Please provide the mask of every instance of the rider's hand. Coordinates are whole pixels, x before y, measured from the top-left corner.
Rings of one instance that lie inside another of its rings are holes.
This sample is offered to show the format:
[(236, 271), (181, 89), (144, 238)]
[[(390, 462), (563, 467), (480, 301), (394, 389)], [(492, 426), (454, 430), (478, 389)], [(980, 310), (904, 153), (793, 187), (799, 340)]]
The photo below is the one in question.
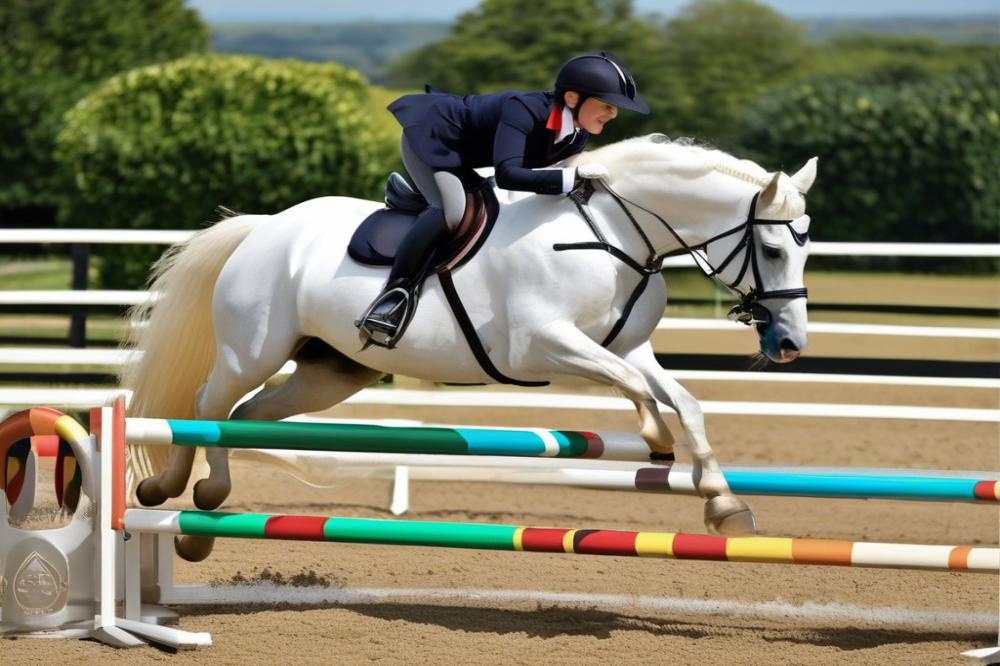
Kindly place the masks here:
[(608, 170), (603, 164), (597, 163), (588, 163), (577, 167), (576, 174), (578, 178), (590, 180), (604, 180), (608, 179), (610, 175)]

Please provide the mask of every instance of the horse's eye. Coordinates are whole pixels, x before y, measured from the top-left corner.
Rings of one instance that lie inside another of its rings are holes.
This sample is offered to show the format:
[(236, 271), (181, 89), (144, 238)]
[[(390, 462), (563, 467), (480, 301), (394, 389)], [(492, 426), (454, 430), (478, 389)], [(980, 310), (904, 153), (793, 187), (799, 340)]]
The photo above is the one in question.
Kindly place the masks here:
[(771, 259), (780, 259), (782, 255), (781, 248), (764, 245), (763, 248), (763, 252), (766, 258)]

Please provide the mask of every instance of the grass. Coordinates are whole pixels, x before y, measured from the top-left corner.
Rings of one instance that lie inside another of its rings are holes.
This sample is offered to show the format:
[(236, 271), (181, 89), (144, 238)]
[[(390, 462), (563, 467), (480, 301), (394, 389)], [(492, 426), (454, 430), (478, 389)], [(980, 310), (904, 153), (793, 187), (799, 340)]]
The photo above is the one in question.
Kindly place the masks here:
[[(28, 260), (18, 260), (0, 256), (0, 290), (30, 290), (69, 289), (71, 285), (72, 265), (70, 261), (62, 259)], [(91, 267), (91, 280), (95, 279), (97, 274), (95, 269)]]
[[(14, 337), (27, 336), (51, 339), (54, 346), (65, 346), (71, 317), (67, 315), (11, 315), (9, 316), (0, 316), (0, 337)], [(87, 317), (87, 337), (90, 342), (105, 341), (117, 342), (123, 334), (125, 324), (121, 319), (112, 315), (100, 315)]]

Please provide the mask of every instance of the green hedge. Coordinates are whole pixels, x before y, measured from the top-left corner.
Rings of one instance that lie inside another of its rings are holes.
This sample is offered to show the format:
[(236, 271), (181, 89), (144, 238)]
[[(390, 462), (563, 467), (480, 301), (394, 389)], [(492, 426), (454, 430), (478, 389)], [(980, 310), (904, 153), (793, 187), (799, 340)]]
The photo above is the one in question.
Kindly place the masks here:
[[(386, 173), (398, 161), (396, 139), (374, 120), (365, 79), (358, 73), (333, 64), (312, 64), (237, 56), (203, 56), (138, 69), (113, 77), (78, 103), (67, 115), (66, 124), (58, 139), (58, 154), (68, 193), (60, 211), (61, 222), (71, 227), (144, 228), (200, 228), (218, 218), (216, 207), (222, 205), (241, 212), (275, 213), (304, 200), (328, 194), (377, 198)], [(149, 248), (109, 248), (102, 265), (101, 284), (106, 287), (135, 287), (142, 283), (154, 254)]]
[(0, 3), (0, 122), (0, 209), (56, 206), (59, 198), (53, 153), (56, 136), (62, 126), (64, 113), (93, 87), (113, 74), (142, 65), (170, 60), (207, 49), (209, 32), (196, 11), (185, 7), (183, 0), (85, 0), (47, 0)]
[(1000, 57), (994, 55), (953, 75), (925, 83), (906, 85), (878, 85), (829, 80), (800, 85), (760, 101), (748, 112), (738, 131), (738, 142), (768, 168), (796, 168), (813, 154), (821, 157), (817, 184), (809, 195), (810, 215), (816, 220), (814, 238), (825, 240), (941, 242), (997, 242), (1000, 234), (1000, 72)]

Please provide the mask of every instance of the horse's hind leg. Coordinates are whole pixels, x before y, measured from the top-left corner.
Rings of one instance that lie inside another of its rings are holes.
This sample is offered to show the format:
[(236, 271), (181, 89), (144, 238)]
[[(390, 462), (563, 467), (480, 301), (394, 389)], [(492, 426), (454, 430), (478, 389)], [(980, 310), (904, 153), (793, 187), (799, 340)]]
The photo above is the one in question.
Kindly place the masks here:
[[(296, 370), (288, 380), (278, 386), (265, 388), (232, 412), (231, 420), (277, 420), (306, 412), (321, 410), (338, 403), (379, 379), (383, 373), (360, 365), (318, 340), (312, 338), (295, 353)], [(195, 483), (194, 503), (201, 510), (217, 509), (229, 495), (231, 488), (227, 448), (206, 448), (206, 457), (210, 467), (210, 476)], [(199, 418), (224, 419), (233, 403), (267, 378), (247, 384), (232, 383), (223, 369), (219, 374), (215, 372), (199, 394)], [(214, 538), (186, 536), (177, 541), (177, 553), (189, 561), (199, 561), (210, 554)], [(274, 372), (267, 371), (268, 378)]]
[(136, 498), (141, 505), (149, 507), (161, 505), (169, 499), (177, 497), (183, 493), (185, 489), (192, 470), (192, 466), (197, 448), (185, 446), (172, 446), (170, 452), (168, 466), (163, 472), (140, 481), (135, 490)]
[(314, 337), (310, 340), (295, 354), (296, 370), (283, 384), (265, 389), (233, 411), (232, 419), (253, 420), (277, 420), (308, 412), (318, 411), (337, 404), (378, 380), (384, 373), (359, 364)]
[[(229, 418), (233, 420), (256, 421), (277, 421), (286, 417), (327, 408), (338, 403), (378, 380), (382, 373), (356, 363), (320, 340), (312, 338), (295, 353), (296, 370), (288, 380), (277, 386), (265, 388), (235, 409)], [(194, 487), (194, 503), (200, 510), (210, 511), (219, 507), (229, 494), (232, 484), (229, 473), (229, 449), (214, 447), (204, 450), (210, 469), (209, 477), (197, 482)], [(199, 401), (199, 417), (210, 418), (212, 407), (212, 395), (208, 390), (208, 383)], [(219, 407), (227, 405), (233, 394), (223, 397)], [(238, 395), (233, 402), (246, 393), (237, 391)], [(226, 396), (221, 390), (218, 395)]]
[[(199, 419), (226, 420), (237, 401), (276, 373), (290, 356), (295, 344), (295, 337), (289, 330), (285, 336), (271, 335), (265, 344), (253, 354), (248, 351), (249, 347), (236, 347), (232, 343), (220, 341), (217, 347), (216, 363), (206, 382), (197, 392), (196, 413)], [(206, 457), (210, 466), (210, 477), (196, 483), (193, 494), (195, 505), (201, 510), (212, 510), (218, 508), (229, 494), (231, 487), (228, 468), (228, 450), (216, 447), (206, 448)], [(183, 536), (175, 540), (175, 550), (184, 560), (201, 561), (210, 554), (215, 540), (211, 537)]]
[(703, 412), (697, 400), (675, 380), (666, 373), (656, 360), (651, 345), (647, 342), (625, 355), (625, 361), (641, 372), (647, 381), (657, 399), (676, 410), (683, 426), (695, 467), (694, 472), (700, 495), (708, 499), (705, 508), (705, 524), (710, 530), (730, 534), (753, 534), (756, 530), (754, 516), (747, 504), (732, 494), (721, 469), (707, 440)]
[[(206, 383), (196, 393), (196, 416), (200, 419), (225, 420), (237, 400), (271, 376), (272, 370), (259, 370), (249, 377), (242, 375), (223, 361), (217, 360), (215, 366)], [(135, 491), (139, 502), (145, 506), (159, 505), (168, 499), (178, 497), (184, 492), (191, 473), (196, 447), (186, 446), (173, 446), (171, 450), (169, 465), (163, 472), (140, 482)], [(219, 505), (208, 507), (200, 505), (195, 497), (198, 508), (215, 508)], [(217, 452), (225, 449), (212, 449)]]

